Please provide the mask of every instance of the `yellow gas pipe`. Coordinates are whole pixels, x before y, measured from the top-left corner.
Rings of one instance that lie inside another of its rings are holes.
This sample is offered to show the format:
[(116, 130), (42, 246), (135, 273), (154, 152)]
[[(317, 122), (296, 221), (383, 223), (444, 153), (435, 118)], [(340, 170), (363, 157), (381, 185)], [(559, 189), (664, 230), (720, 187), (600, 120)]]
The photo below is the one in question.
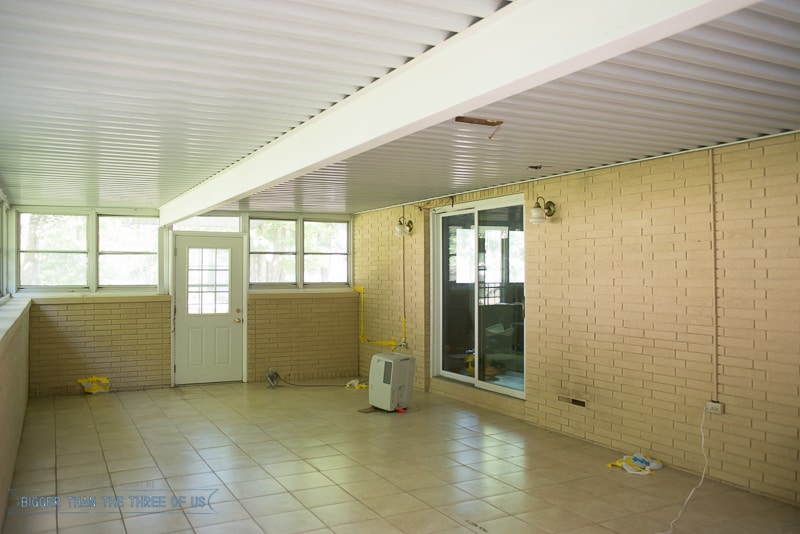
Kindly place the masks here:
[[(365, 291), (363, 286), (354, 286), (354, 289), (360, 293), (360, 324), (359, 337), (360, 341), (372, 344), (392, 347), (393, 349), (399, 345), (393, 337), (391, 340), (371, 340), (366, 337), (364, 333), (365, 326), (364, 315), (364, 295)], [(406, 324), (405, 317), (403, 317), (403, 339), (405, 339), (406, 331)]]

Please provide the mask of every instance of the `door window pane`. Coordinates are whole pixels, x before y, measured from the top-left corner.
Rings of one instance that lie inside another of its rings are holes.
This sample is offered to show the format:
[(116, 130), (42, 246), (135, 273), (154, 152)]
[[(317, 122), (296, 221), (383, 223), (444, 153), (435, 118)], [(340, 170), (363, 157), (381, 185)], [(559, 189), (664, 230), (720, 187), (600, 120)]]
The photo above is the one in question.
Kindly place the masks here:
[(230, 249), (196, 248), (188, 248), (188, 269), (187, 278), (188, 282), (187, 303), (187, 314), (222, 314), (229, 313), (230, 275)]

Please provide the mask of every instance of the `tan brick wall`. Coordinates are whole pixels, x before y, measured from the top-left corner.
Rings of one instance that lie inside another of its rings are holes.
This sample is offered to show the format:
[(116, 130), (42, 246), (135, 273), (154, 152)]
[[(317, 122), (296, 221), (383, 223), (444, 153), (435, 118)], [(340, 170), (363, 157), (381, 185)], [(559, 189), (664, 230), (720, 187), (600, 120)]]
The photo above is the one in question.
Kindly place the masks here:
[[(528, 353), (527, 418), (534, 423), (626, 451), (644, 450), (676, 466), (696, 471), (703, 469), (698, 428), (705, 402), (716, 397), (726, 405), (726, 414), (706, 416), (706, 445), (710, 455), (710, 476), (792, 502), (800, 502), (800, 205), (798, 136), (788, 135), (567, 176), (532, 184), (529, 191), (556, 201), (560, 209), (553, 224), (528, 229), (528, 249), (541, 252), (527, 262)], [(558, 394), (588, 399), (588, 409), (557, 402)], [(712, 175), (716, 201), (712, 203)], [(719, 287), (715, 306), (714, 283)]]
[(284, 379), (343, 378), (358, 378), (358, 293), (351, 291), (346, 292), (266, 294), (251, 293), (248, 297), (248, 381), (264, 382), (269, 367), (275, 367)]
[(12, 299), (0, 308), (0, 404), (1, 408), (0, 413), (0, 458), (4, 459), (0, 465), (0, 530), (2, 530), (9, 495), (26, 412), (28, 395), (28, 371), (29, 303), (28, 299)]
[[(647, 451), (674, 466), (698, 472), (702, 469), (699, 428), (705, 402), (716, 397), (726, 405), (726, 415), (706, 415), (706, 446), (710, 454), (709, 476), (790, 502), (800, 503), (800, 175), (800, 135), (787, 135), (611, 167), (455, 197), (455, 203), (525, 192), (527, 208), (538, 194), (557, 203), (555, 219), (541, 226), (528, 226), (526, 236), (526, 397), (521, 406), (468, 386), (430, 381), (430, 390), (518, 416), (537, 425), (602, 444), (623, 452)], [(394, 208), (358, 216), (355, 220), (356, 280), (367, 289), (367, 335), (384, 338), (398, 335), (400, 291), (399, 247), (390, 230), (403, 208)], [(428, 283), (431, 257), (417, 256), (414, 270), (406, 269), (406, 306), (429, 318), (423, 325), (409, 322), (409, 340), (429, 323), (430, 291), (417, 291)], [(411, 349), (423, 357), (422, 384), (426, 384), (430, 373), (429, 329)], [(429, 248), (428, 226), (417, 226), (415, 251)], [(559, 401), (559, 395), (587, 400), (586, 409)], [(362, 346), (360, 353), (362, 373), (375, 347)], [(406, 206), (406, 216), (418, 217), (415, 207)]]
[(727, 415), (720, 417), (712, 454), (722, 462), (721, 471), (711, 473), (735, 483), (797, 503), (800, 488), (800, 293), (800, 135), (788, 135), (714, 150), (717, 204), (716, 209), (719, 328), (720, 399), (726, 402)]
[[(74, 297), (35, 299), (30, 311), (30, 396), (82, 393), (75, 379), (94, 374), (109, 377), (114, 391), (149, 388), (170, 387), (170, 297)], [(264, 381), (266, 369), (274, 365), (285, 378), (358, 377), (358, 294), (354, 292), (341, 293), (290, 294), (276, 295), (254, 294), (249, 296), (248, 337), (248, 381)]]
[(34, 299), (30, 313), (30, 393), (31, 397), (58, 394), (75, 394), (83, 391), (75, 380), (92, 374), (109, 377), (114, 391), (170, 387), (170, 298), (165, 296), (145, 297), (75, 297)]
[[(704, 402), (715, 396), (712, 388), (713, 314), (713, 277), (709, 157), (704, 151), (576, 174), (531, 184), (528, 198), (539, 195), (558, 204), (556, 216), (550, 224), (527, 227), (526, 238), (528, 253), (526, 277), (527, 341), (527, 419), (541, 426), (591, 440), (621, 451), (646, 451), (680, 467), (698, 469), (699, 435), (692, 430), (698, 426)], [(587, 400), (586, 409), (559, 401), (558, 396)]]
[[(430, 298), (429, 275), (430, 247), (428, 231), (429, 211), (408, 207), (377, 211), (356, 216), (354, 222), (354, 272), (355, 286), (363, 288), (364, 298), (363, 330), (364, 338), (359, 345), (359, 373), (367, 379), (372, 355), (392, 351), (392, 345), (407, 342), (407, 348), (397, 347), (395, 352), (413, 355), (416, 359), (415, 387), (427, 390), (430, 378), (429, 350), (430, 340)], [(401, 216), (413, 222), (415, 228), (411, 234), (401, 238), (394, 236), (394, 227)], [(406, 320), (405, 340), (403, 334), (403, 316)], [(403, 289), (405, 275), (405, 294)]]

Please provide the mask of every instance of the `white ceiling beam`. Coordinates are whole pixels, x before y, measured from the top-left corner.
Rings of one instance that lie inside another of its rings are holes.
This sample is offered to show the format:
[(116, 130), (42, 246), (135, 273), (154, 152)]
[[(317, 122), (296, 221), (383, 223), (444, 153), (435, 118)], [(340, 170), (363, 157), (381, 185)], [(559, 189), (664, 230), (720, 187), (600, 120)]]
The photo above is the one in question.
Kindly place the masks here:
[(470, 111), (551, 81), (754, 4), (757, 0), (609, 0), (566, 0), (558, 2), (529, 0), (518, 0), (387, 75), (159, 208), (161, 225), (167, 225), (210, 210), (421, 130)]

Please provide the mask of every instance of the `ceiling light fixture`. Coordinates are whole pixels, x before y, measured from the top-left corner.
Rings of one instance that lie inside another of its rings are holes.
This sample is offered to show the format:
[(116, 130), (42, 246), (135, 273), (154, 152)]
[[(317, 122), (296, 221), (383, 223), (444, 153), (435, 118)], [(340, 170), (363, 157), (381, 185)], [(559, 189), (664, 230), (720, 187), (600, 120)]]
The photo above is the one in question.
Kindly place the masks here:
[[(555, 205), (553, 201), (545, 201), (543, 197), (539, 196), (534, 206), (530, 211), (531, 217), (528, 221), (533, 224), (540, 224), (546, 221), (548, 217), (552, 217), (555, 212)], [(543, 202), (540, 204), (539, 199)]]
[(413, 227), (413, 222), (410, 220), (406, 220), (405, 217), (400, 217), (397, 223), (394, 227), (394, 233), (396, 237), (403, 237), (412, 233)]
[(455, 116), (455, 122), (485, 126), (493, 127), (495, 128), (491, 135), (487, 138), (493, 139), (500, 129), (503, 124), (503, 120), (466, 116)]

